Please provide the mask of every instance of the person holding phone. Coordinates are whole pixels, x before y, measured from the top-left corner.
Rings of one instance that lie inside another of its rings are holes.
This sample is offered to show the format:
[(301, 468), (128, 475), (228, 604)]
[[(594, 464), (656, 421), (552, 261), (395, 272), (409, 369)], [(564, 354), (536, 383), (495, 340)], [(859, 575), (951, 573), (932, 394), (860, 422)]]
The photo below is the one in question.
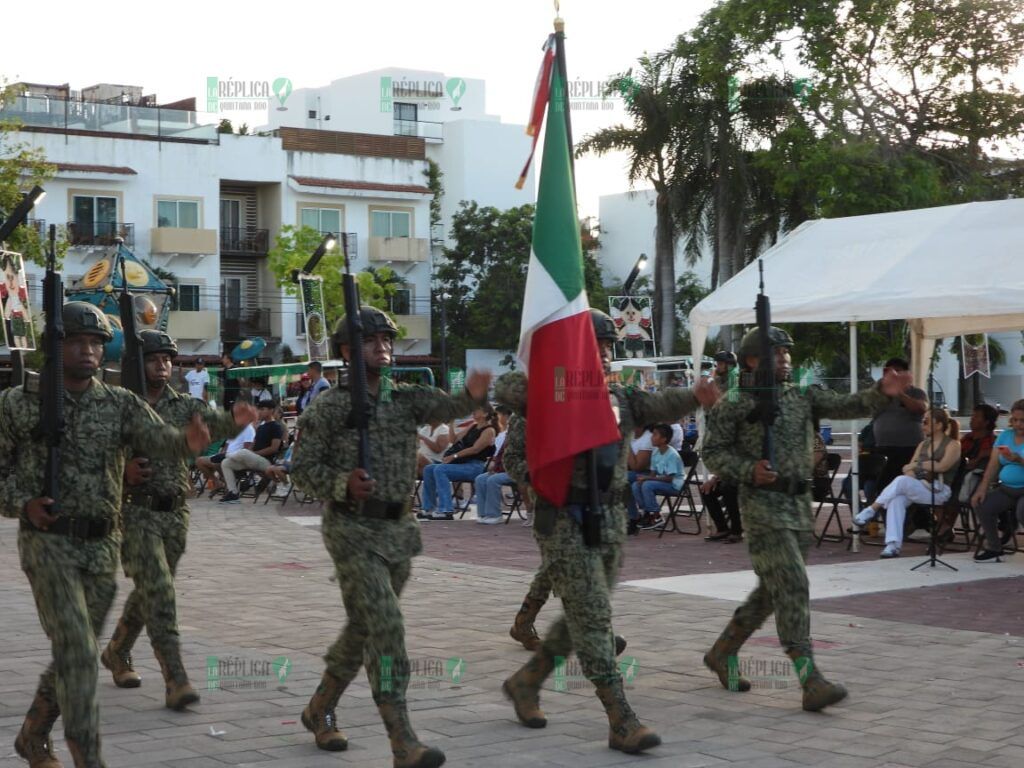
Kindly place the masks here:
[[(1012, 531), (1024, 518), (1024, 398), (1012, 404), (1009, 420), (1009, 428), (999, 435), (984, 474), (971, 500), (985, 535), (984, 550), (975, 556), (975, 562), (1000, 562), (1002, 546), (998, 529), (999, 517), (1009, 510), (1015, 511), (1016, 517), (1011, 516), (1010, 525)], [(998, 473), (998, 484), (990, 488)]]

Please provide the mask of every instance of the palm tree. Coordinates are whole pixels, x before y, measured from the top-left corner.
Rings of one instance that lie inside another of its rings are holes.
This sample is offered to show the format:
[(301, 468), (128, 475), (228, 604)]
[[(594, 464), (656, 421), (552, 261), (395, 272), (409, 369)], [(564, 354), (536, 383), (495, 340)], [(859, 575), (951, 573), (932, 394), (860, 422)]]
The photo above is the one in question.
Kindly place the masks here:
[(608, 95), (621, 95), (633, 120), (633, 126), (618, 125), (607, 128), (585, 137), (576, 148), (577, 157), (591, 152), (599, 156), (611, 151), (623, 151), (629, 154), (627, 177), (631, 186), (642, 181), (650, 183), (655, 191), (656, 230), (655, 235), (654, 298), (654, 322), (658, 330), (659, 346), (663, 354), (672, 354), (674, 345), (676, 320), (674, 311), (675, 265), (675, 251), (679, 232), (672, 208), (672, 188), (675, 178), (676, 150), (675, 128), (680, 118), (680, 105), (676, 102), (677, 91), (673, 89), (675, 58), (668, 53), (654, 57), (640, 57), (635, 74), (632, 68), (611, 78)]

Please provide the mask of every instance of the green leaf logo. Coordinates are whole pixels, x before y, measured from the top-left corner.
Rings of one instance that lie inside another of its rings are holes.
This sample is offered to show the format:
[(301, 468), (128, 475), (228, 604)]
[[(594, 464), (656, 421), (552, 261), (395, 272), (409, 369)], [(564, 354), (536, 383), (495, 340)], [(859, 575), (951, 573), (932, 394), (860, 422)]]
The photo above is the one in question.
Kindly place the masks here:
[(291, 662), (289, 657), (281, 656), (274, 659), (272, 663), (272, 667), (279, 683), (284, 683), (285, 680), (290, 672), (292, 667)]
[(446, 84), (446, 90), (454, 105), (450, 108), (454, 111), (461, 110), (461, 107), (458, 106), (459, 102), (464, 95), (467, 87), (464, 79), (460, 78), (449, 78)]
[(625, 683), (631, 683), (635, 678), (639, 670), (639, 665), (637, 659), (632, 656), (625, 656), (619, 662), (619, 669)]
[(280, 105), (277, 111), (286, 111), (284, 104), (292, 92), (292, 84), (289, 78), (276, 78), (272, 85), (272, 89)]
[(460, 657), (452, 657), (447, 660), (446, 668), (448, 676), (452, 683), (459, 683), (461, 680), (465, 670), (465, 661)]

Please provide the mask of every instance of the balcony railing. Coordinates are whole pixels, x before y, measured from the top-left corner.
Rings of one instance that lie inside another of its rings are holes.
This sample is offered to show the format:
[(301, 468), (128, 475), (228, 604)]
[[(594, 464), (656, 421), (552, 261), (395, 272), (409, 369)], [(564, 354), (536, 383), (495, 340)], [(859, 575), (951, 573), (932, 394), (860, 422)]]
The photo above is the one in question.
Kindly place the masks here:
[(244, 310), (229, 307), (221, 312), (221, 333), (224, 340), (235, 341), (258, 336), (266, 338), (271, 336), (270, 312), (265, 309), (252, 309)]
[[(358, 237), (357, 233), (349, 232), (347, 235), (347, 243), (348, 255), (350, 259), (355, 259), (358, 255)], [(338, 252), (340, 252), (341, 246), (341, 239), (338, 233), (330, 233), (338, 237), (337, 247)], [(319, 232), (322, 236), (328, 234), (328, 230)]]
[(69, 244), (73, 246), (105, 246), (114, 245), (116, 238), (121, 238), (125, 246), (130, 248), (134, 246), (134, 224), (119, 222), (67, 222)]
[(40, 239), (44, 239), (47, 235), (46, 228), (46, 220), (34, 218), (27, 218), (25, 224), (27, 227), (35, 231), (37, 235)]
[(242, 228), (222, 227), (220, 231), (220, 249), (222, 253), (265, 254), (269, 251), (269, 230), (246, 227)]
[(437, 122), (415, 120), (397, 119), (393, 119), (393, 134), (397, 136), (405, 136), (422, 138), (429, 141), (438, 142), (443, 142), (443, 123)]

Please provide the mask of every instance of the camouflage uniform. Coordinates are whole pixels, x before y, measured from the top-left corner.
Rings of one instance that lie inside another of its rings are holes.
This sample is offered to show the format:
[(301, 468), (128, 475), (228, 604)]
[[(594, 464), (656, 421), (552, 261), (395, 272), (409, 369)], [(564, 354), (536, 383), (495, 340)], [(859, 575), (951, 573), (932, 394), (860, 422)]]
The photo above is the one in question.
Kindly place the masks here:
[[(754, 466), (762, 459), (763, 425), (747, 420), (756, 405), (751, 393), (744, 389), (720, 400), (711, 411), (703, 456), (707, 467), (724, 481), (737, 484), (751, 560), (759, 583), (746, 602), (737, 609), (728, 627), (705, 659), (726, 687), (749, 689), (749, 681), (737, 678), (735, 655), (744, 642), (774, 611), (779, 641), (795, 663), (805, 690), (805, 709), (813, 702), (814, 686), (823, 682), (813, 665), (809, 610), (809, 586), (804, 563), (813, 537), (814, 521), (811, 509), (811, 493), (813, 421), (819, 418), (849, 419), (867, 416), (885, 406), (889, 400), (876, 388), (845, 396), (815, 386), (802, 391), (791, 384), (780, 385), (779, 411), (773, 428), (775, 456), (774, 467), (785, 490), (770, 490), (753, 485)], [(723, 672), (725, 657), (733, 669), (731, 684)]]
[[(691, 390), (674, 388), (653, 394), (612, 385), (609, 389), (618, 412), (621, 439), (607, 497), (601, 511), (601, 545), (589, 548), (583, 541), (582, 531), (573, 514), (578, 507), (557, 508), (541, 496), (536, 500), (533, 532), (542, 553), (542, 567), (562, 601), (565, 614), (553, 624), (532, 660), (506, 683), (506, 692), (514, 701), (519, 719), (532, 728), (547, 724), (534, 697), (558, 658), (566, 658), (575, 650), (585, 676), (595, 685), (612, 721), (613, 738), (617, 728), (613, 710), (622, 715), (621, 720), (637, 722), (625, 699), (612, 630), (610, 598), (621, 562), (621, 549), (626, 536), (626, 513), (621, 490), (627, 486), (627, 446), (637, 424), (672, 422), (695, 410), (698, 402)], [(510, 476), (519, 483), (526, 477), (525, 418), (510, 423), (504, 454), (505, 466)], [(527, 380), (521, 373), (503, 375), (496, 386), (496, 399), (523, 413)], [(585, 455), (577, 457), (571, 484), (571, 498), (587, 498), (587, 463)]]
[[(130, 652), (143, 627), (147, 628), (151, 643), (167, 684), (168, 707), (179, 709), (198, 700), (198, 695), (192, 690), (181, 662), (174, 582), (176, 566), (185, 550), (189, 518), (186, 500), (190, 491), (187, 460), (179, 459), (150, 462), (151, 477), (143, 484), (126, 488), (122, 512), (123, 543), (122, 556), (125, 574), (134, 580), (135, 587), (127, 599), (110, 644), (103, 655), (103, 663), (114, 672), (115, 682), (122, 687), (138, 686), (138, 676), (131, 672)], [(165, 423), (183, 429), (196, 414), (204, 419), (215, 442), (232, 436), (239, 430), (230, 412), (214, 411), (205, 402), (175, 391), (166, 385), (153, 408)], [(132, 673), (126, 677), (135, 681), (126, 685), (119, 681), (119, 671)]]
[[(64, 394), (66, 429), (62, 444), (60, 474), (60, 509), (65, 516), (112, 523), (105, 537), (82, 539), (58, 533), (38, 531), (23, 519), (18, 538), (21, 565), (30, 581), (41, 623), (51, 642), (53, 661), (42, 676), (27, 721), (39, 726), (37, 733), (46, 738), (57, 716), (63, 714), (66, 737), (80, 746), (87, 766), (99, 765), (99, 717), (96, 699), (98, 636), (115, 594), (120, 535), (117, 523), (120, 508), (126, 445), (163, 457), (186, 457), (189, 453), (182, 431), (165, 425), (143, 401), (126, 390), (94, 380), (82, 394)], [(20, 518), (27, 502), (42, 495), (46, 453), (44, 443), (34, 436), (40, 413), (39, 397), (18, 387), (0, 394), (0, 461), (13, 469), (2, 489), (2, 514)]]
[(416, 429), (433, 418), (445, 422), (480, 407), (468, 394), (453, 396), (427, 386), (395, 385), (388, 401), (377, 402), (370, 424), (371, 466), (376, 485), (372, 498), (360, 503), (347, 497), (349, 474), (358, 466), (357, 433), (346, 426), (351, 408), (350, 391), (344, 387), (333, 388), (318, 396), (298, 421), (300, 436), (295, 446), (291, 474), (295, 486), (327, 502), (323, 523), (323, 539), (334, 563), (348, 621), (334, 644), (327, 650), (325, 674), (314, 698), (303, 714), (304, 725), (318, 733), (318, 745), (325, 749), (345, 749), (344, 735), (321, 739), (322, 732), (339, 733), (334, 726), (334, 709), (341, 694), (365, 664), (373, 697), (390, 732), (396, 717), (407, 728), (404, 699), (410, 673), (399, 596), (409, 577), (412, 558), (422, 551), (419, 525), (411, 511), (411, 496), (416, 474)]

